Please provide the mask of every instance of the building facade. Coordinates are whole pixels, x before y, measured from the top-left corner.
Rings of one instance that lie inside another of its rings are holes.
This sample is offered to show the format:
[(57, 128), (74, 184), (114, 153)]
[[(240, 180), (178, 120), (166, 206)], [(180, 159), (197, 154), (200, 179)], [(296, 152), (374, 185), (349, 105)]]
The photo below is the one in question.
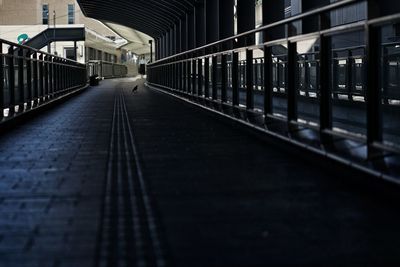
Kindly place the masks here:
[[(25, 35), (31, 39), (49, 28), (60, 27), (64, 28), (85, 27), (85, 41), (80, 41), (75, 44), (73, 41), (54, 42), (41, 49), (63, 57), (76, 60), (83, 63), (93, 60), (100, 60), (115, 63), (130, 63), (135, 65), (138, 58), (134, 51), (130, 51), (128, 47), (124, 48), (129, 42), (109, 27), (101, 22), (97, 20), (86, 18), (75, 0), (0, 0), (0, 38), (17, 43), (21, 35)], [(76, 48), (76, 59), (74, 50)], [(132, 68), (134, 73), (135, 68)]]

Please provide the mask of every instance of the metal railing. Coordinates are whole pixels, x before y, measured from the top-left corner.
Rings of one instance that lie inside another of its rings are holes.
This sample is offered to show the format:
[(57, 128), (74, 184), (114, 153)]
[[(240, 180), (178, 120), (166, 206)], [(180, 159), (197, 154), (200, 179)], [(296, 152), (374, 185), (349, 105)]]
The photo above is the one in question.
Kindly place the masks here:
[[(382, 151), (400, 152), (400, 37), (392, 36), (390, 43), (383, 39), (383, 29), (400, 23), (400, 14), (359, 21), (331, 27), (329, 21), (331, 12), (362, 3), (368, 4), (368, 1), (344, 0), (243, 33), (194, 49), (164, 58), (148, 66), (148, 83), (199, 104), (242, 120), (273, 133), (291, 140), (306, 128), (319, 132), (318, 143), (313, 148), (323, 152), (340, 138), (355, 140), (359, 148), (365, 147), (365, 158), (361, 155), (361, 161), (384, 158), (386, 152), (376, 153)], [(300, 33), (293, 32), (293, 25), (314, 17), (318, 22), (313, 32)], [(268, 40), (260, 45), (237, 47), (253, 37), (255, 33), (262, 33)], [(340, 45), (336, 38), (350, 34), (361, 37), (356, 40), (357, 45)], [(300, 42), (314, 40), (314, 49), (305, 52), (300, 49)], [(276, 37), (272, 34), (283, 27), (283, 33)], [(276, 127), (276, 121), (285, 123), (286, 127)], [(264, 55), (260, 58), (253, 55), (260, 52)]]
[(97, 60), (92, 60), (87, 63), (88, 73), (89, 77), (92, 76), (96, 75), (99, 77), (107, 79), (112, 78), (124, 77), (126, 76), (128, 71), (127, 66), (120, 64)]
[(87, 84), (87, 74), (85, 65), (38, 50), (26, 46), (20, 45), (0, 39), (0, 121), (5, 117), (10, 118), (17, 114), (34, 108), (69, 93), (74, 90), (82, 87)]

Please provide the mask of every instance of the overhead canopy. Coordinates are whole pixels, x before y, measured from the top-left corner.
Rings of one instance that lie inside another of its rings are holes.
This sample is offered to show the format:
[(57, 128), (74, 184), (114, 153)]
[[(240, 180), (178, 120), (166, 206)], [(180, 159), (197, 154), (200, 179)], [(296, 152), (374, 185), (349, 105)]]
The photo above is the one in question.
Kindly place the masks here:
[(120, 36), (126, 40), (126, 42), (121, 44), (120, 48), (126, 49), (131, 51), (139, 55), (150, 53), (150, 48), (149, 41), (154, 39), (153, 38), (143, 33), (128, 27), (113, 23), (105, 22), (104, 24)]
[(177, 20), (182, 18), (188, 10), (193, 10), (194, 4), (197, 0), (78, 0), (83, 13), (88, 17), (106, 22), (110, 22), (123, 25), (140, 31), (154, 38), (158, 37), (170, 28)]

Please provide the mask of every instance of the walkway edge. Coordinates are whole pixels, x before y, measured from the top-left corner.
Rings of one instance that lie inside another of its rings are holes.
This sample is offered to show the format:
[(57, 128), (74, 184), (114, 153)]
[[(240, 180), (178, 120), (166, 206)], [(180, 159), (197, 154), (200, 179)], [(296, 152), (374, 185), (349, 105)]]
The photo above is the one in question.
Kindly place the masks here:
[(221, 112), (202, 105), (191, 101), (185, 98), (172, 93), (158, 87), (152, 84), (146, 82), (146, 86), (151, 89), (173, 97), (214, 114), (221, 118), (227, 119), (234, 123), (242, 126), (246, 126), (246, 128), (251, 130), (256, 133), (266, 135), (273, 138), (283, 141), (287, 144), (294, 145), (298, 148), (310, 152), (314, 155), (321, 156), (331, 161), (339, 164), (345, 167), (354, 169), (372, 177), (390, 184), (391, 185), (396, 185), (398, 190), (400, 187), (400, 181), (395, 178), (377, 171), (370, 169), (360, 164), (347, 160), (329, 152), (319, 150), (313, 147), (270, 131), (242, 120), (229, 116)]
[(45, 103), (39, 106), (33, 108), (22, 113), (16, 115), (10, 118), (3, 119), (3, 121), (0, 121), (0, 135), (5, 134), (7, 130), (14, 128), (22, 123), (39, 115), (43, 112), (51, 109), (73, 97), (81, 93), (87, 89), (90, 85), (86, 85), (86, 86), (76, 89), (64, 95), (60, 96)]

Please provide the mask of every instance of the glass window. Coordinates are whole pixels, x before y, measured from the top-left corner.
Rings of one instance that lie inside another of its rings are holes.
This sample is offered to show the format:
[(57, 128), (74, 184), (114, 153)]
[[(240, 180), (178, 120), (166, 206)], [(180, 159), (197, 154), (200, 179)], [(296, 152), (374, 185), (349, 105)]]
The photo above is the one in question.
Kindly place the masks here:
[(68, 4), (68, 24), (74, 24), (75, 22), (75, 17), (74, 4)]
[(74, 47), (67, 47), (69, 48), (64, 48), (64, 54), (65, 58), (72, 60), (76, 60), (74, 51)]
[(42, 22), (45, 26), (46, 25), (49, 23), (49, 8), (48, 4), (43, 4), (42, 7)]

